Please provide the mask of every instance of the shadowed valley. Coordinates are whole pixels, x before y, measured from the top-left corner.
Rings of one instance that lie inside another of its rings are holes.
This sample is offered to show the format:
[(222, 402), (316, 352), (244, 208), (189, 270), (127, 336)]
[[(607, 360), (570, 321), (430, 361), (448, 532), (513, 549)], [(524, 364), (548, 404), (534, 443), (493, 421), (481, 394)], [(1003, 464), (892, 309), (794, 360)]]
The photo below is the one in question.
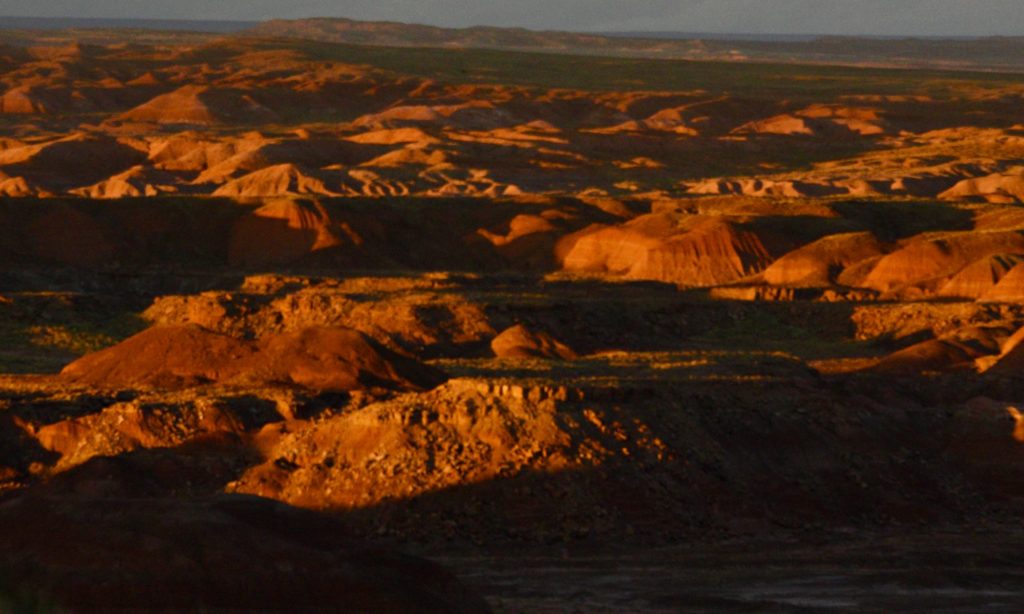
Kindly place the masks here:
[(500, 49), (412, 48), (407, 39), (356, 39), (273, 21), (253, 31), (224, 35), (92, 31), (20, 32), (0, 41), (0, 487), (0, 606), (96, 611), (139, 609), (320, 611), (326, 602), (359, 611), (649, 611), (816, 608), (954, 610), (1020, 608), (1019, 527), (1024, 484), (1024, 207), (1024, 77), (1013, 73), (545, 54)]

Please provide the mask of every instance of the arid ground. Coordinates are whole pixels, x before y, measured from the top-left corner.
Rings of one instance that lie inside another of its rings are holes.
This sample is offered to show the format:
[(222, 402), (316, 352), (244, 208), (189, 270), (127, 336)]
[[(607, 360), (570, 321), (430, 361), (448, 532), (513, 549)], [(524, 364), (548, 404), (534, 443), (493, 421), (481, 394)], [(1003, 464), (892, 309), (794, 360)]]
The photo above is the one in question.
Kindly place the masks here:
[(231, 35), (0, 31), (0, 610), (91, 611), (657, 612), (738, 610), (1021, 611), (1024, 600), (1024, 73), (544, 54), (498, 49), (363, 45), (335, 42), (301, 21)]

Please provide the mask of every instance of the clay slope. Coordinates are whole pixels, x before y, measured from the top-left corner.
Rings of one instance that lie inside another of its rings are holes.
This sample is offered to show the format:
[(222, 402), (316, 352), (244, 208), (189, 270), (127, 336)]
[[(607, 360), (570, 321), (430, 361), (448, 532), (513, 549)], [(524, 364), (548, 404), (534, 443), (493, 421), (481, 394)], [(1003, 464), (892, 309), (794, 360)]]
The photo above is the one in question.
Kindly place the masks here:
[(951, 188), (939, 194), (939, 198), (946, 200), (964, 200), (973, 199), (996, 203), (1017, 203), (1024, 202), (1024, 174), (992, 174), (985, 177), (966, 179), (958, 183)]
[(213, 88), (196, 85), (186, 85), (174, 91), (161, 95), (116, 117), (123, 121), (141, 121), (174, 124), (212, 124), (235, 121), (267, 121), (273, 119), (274, 115), (271, 111), (254, 100), (250, 94), (243, 91)]
[(545, 358), (570, 360), (577, 357), (576, 352), (546, 332), (531, 329), (523, 325), (519, 324), (505, 330), (491, 341), (491, 349), (498, 358)]
[(213, 196), (246, 197), (259, 197), (312, 194), (329, 196), (337, 194), (327, 187), (322, 179), (318, 178), (312, 173), (303, 170), (293, 164), (287, 163), (264, 168), (227, 182), (213, 192)]
[(882, 359), (874, 368), (875, 372), (891, 374), (914, 375), (926, 372), (944, 371), (960, 369), (967, 370), (974, 368), (974, 360), (980, 357), (981, 353), (966, 345), (947, 340), (937, 340), (933, 339), (916, 344), (893, 353)]
[(66, 366), (61, 373), (61, 378), (71, 382), (107, 388), (183, 388), (207, 383), (262, 385), (280, 384), (341, 391), (374, 388), (387, 388), (408, 390), (431, 388), (444, 380), (444, 375), (435, 370), (390, 351), (358, 332), (345, 329), (313, 328), (268, 337), (256, 343), (213, 332), (191, 325), (152, 327), (112, 347), (85, 356)]
[(853, 265), (881, 256), (884, 252), (884, 246), (871, 232), (859, 232), (830, 235), (784, 255), (769, 266), (764, 272), (764, 279), (767, 283), (775, 285), (805, 287), (826, 287), (836, 283), (843, 272)]
[(794, 136), (825, 136), (834, 138), (877, 135), (884, 132), (877, 110), (862, 108), (852, 108), (830, 105), (816, 105), (793, 114), (784, 114), (748, 123), (737, 128), (732, 132), (740, 134)]
[(911, 240), (903, 247), (881, 258), (863, 281), (863, 286), (881, 291), (893, 291), (907, 286), (935, 284), (943, 284), (950, 277), (980, 259), (1001, 254), (1024, 254), (1024, 237), (1018, 231), (990, 231), (986, 232), (965, 232), (944, 234), (938, 237), (922, 237)]
[(1014, 282), (1010, 281), (999, 290), (996, 290), (1008, 273), (1024, 260), (1024, 254), (998, 254), (983, 258), (962, 269), (937, 291), (938, 296), (974, 299), (991, 296), (996, 297), (1001, 295), (1005, 296), (1007, 291)]
[(692, 286), (709, 286), (728, 283), (760, 271), (769, 265), (777, 253), (776, 244), (770, 239), (766, 242), (761, 236), (739, 224), (712, 217), (691, 216), (681, 218), (665, 214), (652, 214), (637, 218), (620, 226), (590, 228), (566, 239), (558, 249), (564, 253), (561, 259), (563, 268), (568, 271), (608, 273), (631, 279), (650, 279)]
[[(357, 50), (232, 37), (202, 43), (108, 44), (52, 52), (62, 33), (31, 52), (13, 53), (0, 65), (0, 105), (23, 152), (55, 145), (84, 130), (92, 140), (102, 135), (145, 155), (127, 161), (116, 151), (78, 147), (68, 156), (22, 167), (0, 146), (4, 196), (62, 195), (134, 197), (175, 192), (259, 197), (290, 193), (384, 197), (408, 195), (498, 197), (522, 194), (605, 197), (727, 195), (798, 199), (804, 197), (906, 195), (932, 197), (968, 180), (974, 188), (955, 187), (947, 197), (956, 200), (1015, 200), (1024, 145), (1012, 111), (1016, 85), (1002, 76), (984, 87), (956, 75), (928, 97), (917, 94), (915, 74), (893, 82), (888, 74), (856, 70), (858, 77), (832, 82), (824, 68), (752, 66), (644, 65), (626, 66), (595, 64), (590, 78), (570, 59), (551, 60), (553, 74), (516, 72), (502, 54), (473, 57), (479, 69), (452, 72), (446, 61), (423, 63), (420, 50)], [(175, 175), (141, 179), (152, 170), (169, 171)], [(864, 94), (875, 87), (902, 94)], [(774, 83), (773, 88), (755, 88), (763, 79)], [(639, 72), (629, 79), (622, 70)]]
[(0, 114), (31, 115), (37, 115), (50, 114), (64, 110), (69, 110), (66, 101), (61, 101), (43, 91), (39, 88), (30, 86), (14, 87), (0, 96)]
[(441, 372), (417, 361), (400, 355), (380, 345), (362, 333), (349, 329), (316, 327), (274, 336), (261, 340), (259, 344), (259, 355), (250, 373), (243, 375), (244, 379), (262, 382), (282, 382), (319, 390), (351, 390), (377, 388), (408, 390), (426, 390), (441, 384), (446, 378)]
[(1011, 303), (1024, 302), (1024, 265), (1017, 263), (999, 279), (997, 283), (980, 296), (980, 300), (990, 302), (1007, 302)]
[(83, 357), (66, 366), (61, 373), (62, 378), (72, 382), (99, 386), (122, 387), (184, 387), (205, 383), (227, 381), (240, 376), (257, 353), (250, 343), (190, 326), (174, 326), (150, 328), (114, 346)]
[(0, 152), (0, 170), (13, 177), (21, 177), (55, 192), (91, 185), (124, 171), (144, 161), (145, 155), (138, 149), (120, 140), (104, 135), (79, 133), (57, 140), (10, 149)]
[(138, 165), (131, 168), (124, 172), (87, 187), (71, 190), (71, 194), (97, 199), (114, 199), (128, 197), (150, 197), (168, 193), (175, 193), (179, 191), (177, 178), (166, 172)]

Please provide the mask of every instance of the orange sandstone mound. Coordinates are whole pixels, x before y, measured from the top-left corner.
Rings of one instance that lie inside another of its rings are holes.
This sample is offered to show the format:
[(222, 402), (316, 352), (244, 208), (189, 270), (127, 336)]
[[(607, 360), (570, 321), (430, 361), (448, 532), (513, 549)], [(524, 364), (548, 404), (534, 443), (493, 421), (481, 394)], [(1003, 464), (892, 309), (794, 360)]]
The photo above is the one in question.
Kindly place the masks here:
[(285, 163), (260, 169), (236, 179), (230, 180), (213, 192), (213, 196), (253, 197), (278, 196), (294, 194), (336, 195), (325, 184), (323, 179), (316, 177), (313, 173), (304, 170), (293, 164)]
[(0, 151), (0, 167), (6, 175), (23, 177), (54, 192), (93, 184), (125, 171), (145, 160), (145, 154), (131, 144), (108, 136), (82, 133), (76, 133), (56, 140)]
[(940, 236), (916, 238), (908, 242), (904, 247), (881, 258), (864, 280), (863, 286), (880, 291), (892, 291), (907, 286), (930, 282), (943, 282), (969, 265), (988, 256), (1011, 253), (1024, 253), (1024, 235), (1017, 231), (990, 231), (986, 232), (963, 232), (947, 233)]
[(446, 377), (439, 371), (415, 360), (400, 355), (384, 347), (362, 333), (351, 329), (320, 327), (314, 327), (269, 337), (260, 342), (259, 354), (251, 371), (245, 378), (259, 382), (282, 382), (320, 390), (349, 390), (379, 388), (407, 390), (423, 390), (433, 388), (445, 381)]
[(117, 119), (126, 120), (178, 124), (209, 124), (250, 119), (267, 120), (273, 118), (273, 113), (268, 109), (257, 102), (249, 95), (240, 91), (218, 89), (197, 85), (186, 85), (176, 90), (157, 97), (120, 115)]
[(114, 346), (85, 356), (66, 366), (61, 373), (62, 378), (72, 382), (107, 388), (116, 387), (180, 388), (210, 383), (250, 385), (280, 384), (341, 391), (375, 388), (412, 390), (432, 388), (445, 380), (444, 375), (437, 370), (392, 352), (357, 331), (337, 328), (311, 328), (269, 337), (255, 343), (206, 330), (194, 325), (154, 326)]
[(1000, 278), (997, 283), (980, 296), (980, 300), (987, 302), (1024, 302), (1024, 262), (1015, 265)]
[(984, 372), (988, 375), (1017, 378), (1024, 376), (1024, 328), (1020, 328), (1002, 342), (1000, 353), (986, 365)]
[(939, 194), (939, 198), (946, 200), (962, 200), (967, 199), (982, 200), (994, 203), (1018, 203), (1024, 201), (1024, 174), (1018, 174), (1010, 175), (997, 173), (982, 177), (962, 180), (951, 188)]
[(995, 296), (1000, 295), (995, 289), (1010, 271), (1024, 260), (1024, 255), (1014, 254), (998, 254), (983, 258), (969, 265), (956, 274), (937, 292), (937, 296), (977, 299), (987, 297), (995, 292)]
[(40, 92), (37, 88), (22, 86), (10, 89), (0, 97), (0, 114), (32, 115), (53, 113), (58, 110), (52, 102), (48, 100), (44, 93)]
[(765, 281), (774, 285), (806, 287), (817, 287), (828, 286), (836, 282), (839, 275), (851, 265), (883, 255), (883, 246), (871, 232), (858, 232), (831, 235), (800, 248), (783, 256), (770, 265), (764, 272)]
[(974, 362), (982, 354), (966, 345), (947, 340), (932, 339), (908, 347), (893, 353), (883, 359), (873, 367), (874, 371), (881, 373), (911, 375), (931, 371), (943, 371), (973, 368)]
[(172, 176), (165, 172), (139, 165), (91, 186), (72, 190), (71, 194), (98, 199), (113, 199), (127, 197), (147, 197), (156, 196), (163, 193), (176, 193), (178, 189)]
[(532, 330), (521, 323), (507, 329), (492, 340), (491, 349), (498, 358), (546, 358), (570, 360), (576, 358), (577, 354), (569, 347), (546, 332)]
[(194, 326), (159, 326), (150, 328), (114, 346), (85, 356), (67, 365), (61, 372), (61, 377), (73, 382), (97, 386), (178, 388), (213, 382), (227, 381), (240, 376), (257, 352), (251, 343)]
[(693, 286), (711, 286), (730, 282), (763, 270), (772, 262), (774, 249), (765, 244), (762, 236), (738, 224), (711, 216), (675, 216), (667, 214), (650, 214), (639, 217), (619, 226), (593, 226), (565, 239), (558, 249), (563, 253), (562, 266), (568, 271), (607, 273), (631, 279), (648, 279)]

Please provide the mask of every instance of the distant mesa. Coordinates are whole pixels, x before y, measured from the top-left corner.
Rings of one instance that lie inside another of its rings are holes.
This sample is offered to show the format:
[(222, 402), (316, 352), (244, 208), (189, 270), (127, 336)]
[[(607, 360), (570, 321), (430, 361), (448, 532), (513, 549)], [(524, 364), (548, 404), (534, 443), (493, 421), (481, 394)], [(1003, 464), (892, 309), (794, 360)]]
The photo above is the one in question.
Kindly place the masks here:
[(396, 149), (365, 162), (361, 166), (372, 168), (400, 168), (410, 166), (418, 166), (429, 167), (436, 170), (455, 168), (450, 162), (449, 155), (443, 150), (421, 147), (417, 144)]
[(531, 329), (520, 323), (507, 329), (492, 340), (491, 345), (492, 350), (497, 358), (537, 358), (571, 360), (577, 358), (577, 354), (568, 346), (561, 342), (545, 331)]
[(444, 115), (433, 107), (424, 105), (416, 105), (414, 106), (397, 106), (375, 113), (359, 117), (355, 120), (354, 125), (361, 126), (381, 127), (398, 124), (417, 123), (437, 123), (444, 119)]
[(318, 139), (299, 139), (285, 140), (271, 139), (257, 133), (250, 133), (231, 143), (230, 149), (220, 150), (210, 149), (205, 145), (199, 145), (192, 151), (203, 154), (217, 153), (217, 160), (203, 168), (193, 170), (203, 170), (192, 182), (199, 187), (208, 184), (223, 184), (255, 172), (277, 167), (274, 171), (267, 170), (266, 174), (256, 175), (230, 189), (235, 193), (247, 188), (251, 191), (288, 190), (327, 190), (302, 181), (302, 177), (312, 177), (321, 181), (321, 171), (357, 165), (387, 151), (389, 147), (356, 143), (344, 140)]
[(402, 128), (372, 130), (345, 137), (345, 139), (354, 142), (364, 144), (387, 145), (406, 144), (421, 147), (438, 144), (441, 140), (416, 127), (406, 127)]
[(584, 132), (596, 134), (606, 134), (610, 135), (628, 133), (659, 132), (670, 133), (681, 136), (699, 136), (699, 131), (688, 122), (683, 111), (684, 107), (663, 109), (654, 113), (645, 119), (639, 120), (630, 120), (607, 127), (585, 129)]

